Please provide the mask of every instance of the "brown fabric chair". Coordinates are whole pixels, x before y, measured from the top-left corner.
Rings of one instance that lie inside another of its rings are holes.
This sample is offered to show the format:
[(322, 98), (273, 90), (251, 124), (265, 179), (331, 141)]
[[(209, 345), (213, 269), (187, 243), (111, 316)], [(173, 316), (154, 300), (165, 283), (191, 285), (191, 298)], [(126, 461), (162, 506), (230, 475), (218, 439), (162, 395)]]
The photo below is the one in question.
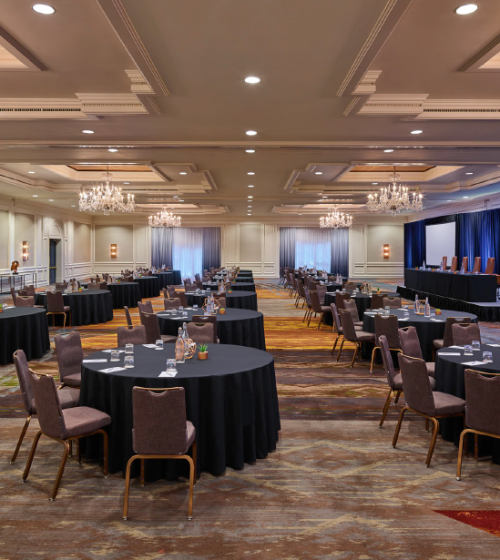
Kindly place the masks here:
[[(399, 334), (400, 344), (402, 352), (405, 355), (423, 360), (423, 355), (421, 350), (421, 346), (416, 328), (412, 326), (411, 327), (399, 328)], [(435, 362), (425, 362), (426, 364), (427, 372), (430, 377), (435, 377)]]
[(375, 343), (372, 352), (370, 369), (370, 373), (373, 373), (373, 368), (377, 349), (380, 349), (379, 338), (381, 335), (385, 335), (391, 351), (401, 352), (401, 345), (399, 337), (398, 317), (394, 315), (375, 315), (374, 319), (375, 327)]
[[(337, 345), (338, 341), (343, 334), (343, 330), (341, 324), (340, 319), (336, 305), (332, 303), (330, 306), (332, 310), (333, 322), (333, 332), (337, 335), (335, 339), (333, 349), (332, 347), (331, 355), (333, 355)], [(361, 331), (363, 327), (355, 326), (355, 331)]]
[(147, 343), (146, 334), (146, 330), (144, 326), (140, 325), (130, 329), (127, 327), (118, 327), (117, 332), (117, 344), (118, 348), (123, 347), (127, 344), (131, 344), (138, 345)]
[(196, 284), (186, 283), (185, 284), (185, 292), (192, 292), (196, 291), (197, 288), (198, 290), (198, 286)]
[[(495, 258), (491, 257), (487, 259), (487, 263), (486, 268), (484, 274), (494, 274), (495, 266)], [(28, 293), (28, 295), (32, 295), (30, 294)]]
[(197, 282), (201, 282), (201, 278), (199, 273), (195, 273), (195, 281)]
[(348, 282), (344, 284), (343, 289), (349, 293), (351, 294), (356, 291), (357, 287), (357, 284), (352, 282)]
[(34, 297), (32, 296), (27, 297), (29, 296), (24, 297), (20, 296), (16, 296), (16, 307), (34, 307)]
[(159, 321), (157, 315), (153, 313), (147, 313), (140, 311), (140, 319), (141, 325), (145, 326), (146, 334), (146, 344), (155, 344), (157, 340), (163, 340), (164, 343), (175, 343), (177, 339), (177, 336), (165, 335), (161, 335), (159, 325)]
[(481, 268), (481, 257), (475, 257), (474, 262), (472, 273), (479, 273)]
[[(194, 315), (191, 320), (193, 324), (198, 325), (213, 324), (213, 335), (211, 340), (200, 340), (200, 341), (193, 339), (195, 342), (218, 343), (220, 342), (217, 336), (217, 316), (213, 315), (208, 316), (202, 315)], [(188, 334), (189, 334), (190, 323), (187, 324)]]
[(464, 269), (464, 272), (467, 272), (468, 270), (468, 257), (463, 257), (462, 261), (462, 265)]
[(400, 297), (393, 297), (385, 296), (383, 299), (383, 306), (384, 308), (388, 306), (391, 308), (401, 308), (402, 302), (402, 301)]
[(353, 320), (355, 326), (362, 327), (363, 325), (363, 321), (360, 321), (359, 316), (358, 309), (354, 299), (349, 299), (344, 301), (344, 308), (350, 311), (352, 316)]
[[(16, 459), (33, 415), (36, 415), (36, 407), (33, 393), (31, 385), (31, 377), (29, 371), (29, 367), (24, 350), (18, 350), (13, 354), (20, 390), (22, 394), (24, 407), (27, 417), (19, 438), (13, 455), (10, 461), (10, 465), (14, 463)], [(61, 408), (64, 409), (77, 406), (79, 401), (80, 393), (79, 389), (64, 388), (58, 392)]]
[(134, 282), (134, 279), (132, 275), (128, 275), (123, 277), (123, 282), (128, 283)]
[(345, 309), (345, 307), (344, 302), (350, 299), (351, 299), (351, 294), (347, 293), (336, 292), (335, 297), (335, 303), (338, 310)]
[(226, 308), (226, 297), (222, 296), (214, 296), (215, 300), (216, 299), (220, 306), (220, 308)]
[(306, 311), (304, 315), (303, 322), (307, 320), (308, 320), (308, 326), (309, 324), (310, 318), (313, 312), (310, 297), (310, 290), (308, 286), (304, 285), (304, 291), (306, 306)]
[(79, 332), (74, 332), (64, 336), (60, 335), (56, 335), (54, 339), (56, 350), (56, 355), (58, 364), (60, 381), (65, 386), (80, 388), (81, 384), (81, 367), (84, 356)]
[(456, 323), (452, 325), (452, 333), (453, 345), (462, 346), (467, 345), (471, 345), (473, 341), (477, 341), (481, 342), (481, 336), (480, 329), (478, 324), (474, 323), (464, 324)]
[(175, 298), (176, 296), (176, 294), (175, 287), (171, 285), (169, 286), (167, 286), (166, 289), (168, 294), (168, 298), (171, 299)]
[(447, 266), (447, 256), (443, 256), (442, 259), (443, 270), (446, 270)]
[(68, 283), (64, 281), (65, 282), (58, 283), (57, 281), (55, 285), (56, 291), (63, 291), (67, 289), (68, 287)]
[[(167, 389), (154, 389), (134, 387), (132, 392), (133, 412), (133, 428), (132, 432), (134, 455), (128, 460), (126, 472), (123, 519), (128, 520), (128, 509), (131, 466), (135, 460), (140, 459), (141, 463), (141, 481), (144, 486), (144, 468), (146, 459), (180, 459), (188, 461), (190, 468), (190, 483), (188, 509), (188, 520), (192, 520), (193, 498), (193, 488), (196, 482), (196, 431), (192, 423), (186, 419), (185, 395), (184, 388), (178, 387)], [(187, 453), (192, 446), (192, 459)]]
[[(36, 291), (34, 285), (28, 285), (30, 286), (25, 286), (26, 295), (29, 296), (33, 296), (33, 298), (36, 294)], [(494, 259), (493, 260), (494, 262)]]
[[(328, 306), (321, 305), (319, 297), (317, 291), (310, 291), (309, 293), (312, 309), (315, 314), (320, 313), (321, 317), (318, 326), (318, 331), (321, 325), (325, 322), (325, 314), (331, 314), (331, 308)], [(311, 315), (308, 320), (311, 321)]]
[(339, 310), (343, 334), (343, 338), (337, 358), (338, 363), (345, 341), (355, 344), (355, 348), (350, 366), (352, 368), (355, 360), (360, 349), (362, 342), (374, 342), (375, 334), (362, 331), (356, 331), (350, 311), (345, 309)]
[(173, 299), (164, 299), (164, 309), (167, 310), (177, 309), (181, 306), (181, 302), (179, 298), (175, 298)]
[(444, 337), (443, 339), (433, 339), (433, 345), (435, 350), (438, 350), (444, 347), (448, 347), (454, 345), (452, 333), (452, 325), (458, 323), (465, 324), (471, 321), (469, 317), (448, 317), (445, 324)]
[(138, 307), (140, 314), (141, 312), (148, 313), (154, 313), (153, 307), (151, 301), (145, 301), (144, 303), (138, 302)]
[(452, 272), (458, 271), (457, 270), (458, 264), (458, 260), (457, 256), (453, 256), (452, 259), (450, 270)]
[(406, 405), (401, 411), (392, 444), (394, 448), (396, 446), (403, 418), (406, 411), (410, 410), (433, 422), (433, 431), (430, 445), (425, 464), (429, 468), (439, 429), (439, 423), (437, 419), (460, 416), (464, 419), (465, 405), (464, 400), (450, 394), (439, 392), (433, 392), (430, 379), (424, 361), (400, 354), (399, 361), (403, 383)]
[[(40, 428), (34, 439), (28, 460), (22, 477), (23, 481), (27, 480), (40, 437), (44, 435), (64, 445), (64, 452), (54, 486), (49, 500), (54, 502), (63, 475), (65, 466), (70, 450), (69, 440), (75, 440), (99, 433), (103, 435), (104, 461), (104, 476), (108, 476), (108, 437), (106, 432), (103, 428), (111, 423), (111, 417), (105, 413), (89, 407), (75, 407), (63, 410), (60, 401), (59, 395), (52, 376), (45, 374), (37, 374), (30, 369), (32, 387), (35, 399)], [(78, 459), (81, 464), (81, 446), (79, 445)]]
[(133, 328), (133, 325), (130, 313), (128, 306), (124, 306), (125, 314), (128, 328)]
[(303, 308), (306, 302), (304, 287), (305, 289), (302, 279), (299, 277), (297, 280), (297, 285), (298, 291), (295, 306), (298, 307), (299, 303), (302, 301)]
[(12, 287), (10, 288), (11, 296), (13, 301), (13, 305), (16, 305), (16, 301), (17, 297), (15, 289)]
[(71, 326), (71, 310), (70, 306), (64, 305), (64, 301), (62, 292), (60, 291), (53, 292), (47, 291), (46, 295), (47, 301), (47, 316), (52, 315), (53, 319), (53, 327), (55, 323), (55, 315), (64, 315), (63, 324), (63, 330), (66, 326), (66, 321), (69, 314), (69, 326)]
[(194, 322), (188, 322), (187, 327), (188, 337), (198, 344), (202, 344), (203, 343), (207, 344), (214, 343), (214, 339), (216, 336), (215, 332), (214, 325), (209, 323), (205, 324), (197, 324)]
[(95, 282), (89, 282), (87, 285), (87, 289), (92, 290), (99, 290), (101, 285), (101, 283)]
[(464, 443), (464, 439), (467, 434), (471, 433), (475, 434), (476, 450), (475, 455), (477, 458), (477, 441), (478, 435), (500, 438), (500, 418), (498, 414), (498, 404), (500, 401), (500, 375), (497, 373), (488, 373), (467, 369), (464, 373), (466, 404), (465, 410), (466, 416), (466, 425), (461, 434), (459, 448), (457, 466), (457, 480), (461, 480), (461, 471)]
[(370, 309), (380, 309), (384, 307), (384, 297), (387, 297), (383, 294), (375, 293), (372, 294)]

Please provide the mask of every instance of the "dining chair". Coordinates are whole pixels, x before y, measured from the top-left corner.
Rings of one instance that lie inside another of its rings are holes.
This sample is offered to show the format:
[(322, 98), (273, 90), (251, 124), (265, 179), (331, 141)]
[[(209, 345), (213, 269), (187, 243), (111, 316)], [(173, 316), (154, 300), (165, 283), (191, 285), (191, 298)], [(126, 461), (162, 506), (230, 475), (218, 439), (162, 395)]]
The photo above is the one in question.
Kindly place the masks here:
[(195, 322), (188, 322), (187, 325), (187, 331), (188, 335), (195, 343), (200, 344), (206, 344), (215, 343), (213, 339), (216, 339), (216, 334), (214, 326), (212, 323), (198, 324)]
[(134, 282), (134, 279), (132, 275), (127, 275), (123, 277), (123, 282), (128, 283), (130, 283)]
[(29, 286), (25, 286), (26, 295), (29, 296), (33, 296), (33, 298), (36, 294), (36, 290), (34, 286), (35, 285), (27, 285)]
[[(423, 356), (421, 346), (416, 328), (412, 326), (408, 327), (402, 328), (399, 329), (399, 336), (401, 348), (403, 354), (411, 357), (418, 358), (423, 360)], [(428, 375), (435, 378), (435, 362), (425, 362)]]
[[(189, 334), (189, 328), (191, 323), (196, 325), (200, 325), (211, 324), (213, 327), (213, 335), (211, 340), (203, 341), (199, 341), (202, 342), (218, 343), (220, 342), (217, 336), (217, 316), (213, 315), (207, 315), (209, 316), (201, 315), (194, 315), (191, 320), (191, 322), (187, 324), (188, 332)], [(198, 342), (198, 341), (193, 338), (194, 342)]]
[[(31, 381), (40, 429), (34, 438), (30, 453), (22, 478), (23, 483), (28, 477), (40, 437), (44, 435), (64, 445), (64, 452), (55, 483), (50, 496), (50, 502), (55, 500), (70, 450), (70, 441), (97, 434), (103, 434), (103, 449), (104, 463), (103, 470), (106, 478), (108, 474), (108, 437), (106, 432), (103, 428), (111, 424), (111, 417), (107, 414), (94, 408), (78, 406), (62, 410), (59, 394), (52, 376), (48, 374), (38, 374), (29, 369), (31, 376)], [(81, 446), (79, 445), (78, 458), (81, 464)]]
[(181, 306), (181, 302), (179, 298), (175, 298), (173, 299), (164, 299), (164, 309), (167, 310), (177, 309)]
[(475, 257), (474, 262), (472, 273), (479, 273), (481, 268), (481, 257)]
[(165, 343), (175, 343), (177, 339), (177, 336), (169, 335), (161, 335), (158, 316), (156, 314), (140, 311), (140, 319), (141, 325), (145, 326), (146, 334), (146, 344), (155, 344), (157, 340), (161, 340)]
[(396, 447), (404, 414), (409, 410), (425, 418), (433, 423), (433, 431), (430, 445), (425, 463), (426, 468), (430, 465), (439, 429), (438, 419), (442, 418), (459, 417), (465, 418), (465, 400), (447, 393), (433, 391), (424, 361), (400, 354), (399, 359), (400, 370), (402, 377), (406, 406), (401, 410), (393, 439), (392, 446)]
[(153, 307), (151, 301), (148, 300), (143, 303), (139, 302), (138, 301), (138, 306), (139, 312), (152, 313), (154, 313)]
[(126, 327), (117, 327), (117, 347), (122, 348), (127, 344), (131, 344), (138, 345), (147, 343), (146, 334), (146, 328), (142, 325), (130, 328)]
[(434, 339), (433, 342), (434, 351), (437, 350), (454, 345), (452, 333), (452, 325), (458, 323), (464, 324), (466, 323), (470, 323), (471, 319), (468, 317), (447, 317), (446, 320), (443, 339)]
[(100, 288), (101, 284), (97, 282), (89, 282), (87, 285), (87, 289), (92, 290), (97, 290), (102, 289)]
[(443, 256), (442, 258), (442, 262), (443, 270), (446, 270), (447, 266), (447, 256)]
[(221, 309), (222, 308), (226, 308), (226, 297), (222, 296), (219, 296), (215, 295), (214, 297), (217, 301)]
[(464, 270), (464, 272), (468, 272), (468, 257), (463, 257), (462, 262), (462, 266)]
[(35, 300), (33, 296), (17, 296), (16, 299), (16, 304), (15, 302), (16, 307), (34, 307), (34, 302)]
[(380, 309), (384, 307), (384, 297), (388, 297), (384, 294), (374, 293), (372, 293), (370, 309)]
[(373, 368), (376, 354), (376, 350), (380, 349), (379, 338), (381, 335), (385, 335), (391, 351), (401, 352), (401, 345), (399, 337), (398, 317), (394, 315), (374, 315), (375, 331), (375, 343), (372, 352), (370, 369), (370, 373), (373, 373)]
[(345, 341), (353, 343), (355, 347), (350, 367), (352, 368), (359, 351), (363, 342), (374, 342), (375, 337), (374, 333), (371, 333), (362, 331), (356, 331), (350, 311), (346, 309), (341, 309), (339, 311), (343, 333), (343, 338), (337, 358), (338, 363)]
[(313, 312), (311, 302), (310, 296), (310, 292), (309, 288), (305, 285), (304, 286), (304, 292), (306, 304), (306, 311), (304, 315), (303, 322), (307, 320), (308, 320), (308, 325), (309, 327), (310, 318)]
[(196, 291), (197, 288), (198, 290), (198, 286), (196, 284), (186, 283), (185, 284), (185, 292), (192, 292)]
[(482, 372), (470, 369), (466, 369), (464, 373), (465, 393), (466, 406), (465, 407), (465, 425), (460, 437), (457, 466), (457, 472), (456, 476), (457, 480), (461, 481), (461, 471), (465, 436), (470, 433), (475, 435), (475, 455), (477, 458), (477, 439), (479, 435), (500, 439), (500, 416), (498, 412), (498, 403), (500, 399), (500, 374), (496, 373)]
[(172, 285), (170, 285), (165, 288), (167, 292), (169, 300), (170, 299), (172, 299), (177, 296), (176, 295), (175, 287)]
[(195, 276), (195, 281), (197, 282), (201, 282), (201, 278), (199, 273), (196, 273)]
[(397, 308), (401, 308), (402, 302), (402, 301), (400, 297), (396, 297), (384, 296), (383, 301), (383, 307)]
[(55, 285), (56, 291), (63, 291), (67, 289), (68, 285), (68, 283), (64, 281), (65, 282), (56, 282)]
[(16, 293), (15, 288), (11, 287), (10, 287), (11, 296), (13, 301), (13, 305), (16, 305), (16, 298), (18, 297)]
[(185, 292), (181, 291), (176, 291), (175, 293), (175, 297), (179, 299), (180, 299), (181, 304), (184, 308), (188, 307), (187, 296), (186, 298)]
[(318, 294), (319, 299), (323, 306), (324, 304), (325, 306), (325, 298), (327, 291), (327, 286), (319, 284), (317, 284), (316, 289), (316, 291)]
[(343, 289), (349, 293), (351, 294), (356, 291), (357, 287), (357, 284), (352, 282), (348, 282), (344, 284)]
[[(128, 511), (131, 467), (135, 460), (141, 460), (141, 482), (144, 487), (145, 459), (179, 459), (188, 461), (190, 470), (189, 483), (188, 520), (192, 520), (193, 500), (193, 489), (196, 482), (196, 431), (194, 426), (186, 417), (185, 392), (182, 387), (152, 389), (139, 387), (133, 387), (132, 392), (133, 416), (133, 424), (132, 437), (134, 454), (128, 461), (126, 471), (123, 518), (126, 522), (128, 518)], [(190, 446), (192, 450), (192, 459), (188, 454)]]
[(66, 386), (79, 388), (81, 385), (81, 367), (84, 356), (79, 332), (73, 332), (67, 335), (56, 335), (54, 339), (59, 372), (59, 377), (63, 387)]
[(456, 272), (457, 270), (458, 264), (458, 260), (457, 256), (454, 256), (453, 255), (451, 264), (450, 269), (451, 272)]
[[(31, 377), (29, 371), (29, 367), (24, 350), (21, 349), (14, 352), (13, 357), (20, 389), (22, 394), (24, 410), (27, 416), (12, 457), (9, 464), (14, 464), (25, 436), (30, 423), (31, 418), (37, 413), (31, 382)], [(73, 407), (78, 405), (80, 394), (79, 389), (67, 388), (63, 388), (58, 393), (62, 409)]]
[(55, 324), (55, 315), (63, 315), (63, 330), (66, 326), (67, 317), (69, 314), (69, 322), (71, 327), (71, 310), (70, 306), (64, 305), (64, 299), (61, 291), (52, 292), (48, 291), (46, 292), (47, 310), (46, 316), (51, 315), (53, 320), (53, 327)]
[[(495, 266), (495, 258), (493, 257), (491, 257), (487, 259), (487, 263), (486, 268), (484, 274), (494, 274)], [(28, 295), (32, 295), (30, 294), (28, 293)]]
[(133, 328), (133, 325), (130, 313), (128, 306), (124, 306), (125, 315), (126, 317), (127, 327), (129, 328)]
[(481, 344), (481, 337), (480, 328), (477, 323), (456, 323), (452, 325), (452, 333), (453, 345), (462, 346), (467, 345), (471, 345), (475, 341), (479, 341)]
[(351, 299), (351, 295), (348, 293), (336, 292), (335, 297), (335, 303), (336, 305), (338, 310), (345, 309), (345, 307), (344, 302), (350, 299)]
[(306, 301), (305, 297), (304, 286), (302, 279), (299, 277), (297, 280), (297, 285), (298, 291), (296, 300), (295, 305), (297, 308), (300, 303), (302, 300), (302, 307), (304, 307)]
[[(314, 290), (309, 292), (309, 294), (312, 310), (315, 313), (315, 317), (319, 312), (320, 316), (320, 320), (318, 324), (318, 331), (324, 322), (326, 325), (325, 317), (327, 314), (331, 314), (331, 310), (330, 306), (321, 305), (318, 293)], [(311, 316), (309, 316), (308, 327), (311, 319)]]
[[(332, 303), (330, 306), (332, 310), (333, 322), (333, 332), (337, 335), (335, 339), (333, 347), (331, 351), (332, 356), (337, 346), (338, 341), (343, 335), (343, 331), (340, 319), (336, 305)], [(361, 331), (363, 327), (355, 326), (355, 331)]]
[(359, 316), (358, 308), (354, 299), (347, 299), (349, 300), (344, 300), (344, 308), (350, 311), (353, 319), (354, 325), (357, 326), (362, 327), (363, 325), (363, 321), (360, 321)]

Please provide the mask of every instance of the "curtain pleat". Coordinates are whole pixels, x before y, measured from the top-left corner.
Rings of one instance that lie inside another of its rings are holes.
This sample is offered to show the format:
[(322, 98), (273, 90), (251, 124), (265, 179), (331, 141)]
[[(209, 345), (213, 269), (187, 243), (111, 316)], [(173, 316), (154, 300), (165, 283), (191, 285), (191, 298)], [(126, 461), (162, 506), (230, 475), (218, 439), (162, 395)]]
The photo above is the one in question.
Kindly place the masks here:
[(295, 248), (296, 236), (295, 234), (296, 228), (280, 228), (280, 269), (289, 268), (295, 268)]
[(422, 266), (426, 256), (426, 251), (425, 220), (404, 224), (404, 244), (405, 248), (404, 257), (405, 268), (413, 268)]
[(217, 268), (221, 266), (221, 228), (217, 227), (202, 227), (203, 242), (203, 262), (202, 264), (203, 270), (210, 270), (211, 267)]
[(330, 271), (335, 274), (339, 274), (348, 278), (349, 266), (349, 232), (347, 228), (331, 229), (331, 262)]
[(172, 247), (173, 239), (172, 228), (151, 228), (152, 250), (152, 266), (160, 268), (164, 265), (168, 267), (172, 267)]

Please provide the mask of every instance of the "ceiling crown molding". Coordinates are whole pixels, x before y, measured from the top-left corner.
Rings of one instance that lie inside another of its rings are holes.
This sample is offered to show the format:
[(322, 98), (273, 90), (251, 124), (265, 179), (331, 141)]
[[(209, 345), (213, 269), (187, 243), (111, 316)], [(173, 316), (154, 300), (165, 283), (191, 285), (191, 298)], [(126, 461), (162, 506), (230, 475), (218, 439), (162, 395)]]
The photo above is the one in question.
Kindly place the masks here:
[(25, 67), (12, 68), (8, 68), (8, 70), (26, 71), (45, 71), (49, 69), (27, 49), (8, 33), (4, 28), (0, 27), (0, 45), (4, 47), (11, 55), (21, 63)]
[(472, 72), (499, 71), (499, 68), (487, 68), (489, 67), (481, 68), (492, 58), (500, 52), (500, 35), (498, 35), (470, 59), (458, 70), (462, 72)]

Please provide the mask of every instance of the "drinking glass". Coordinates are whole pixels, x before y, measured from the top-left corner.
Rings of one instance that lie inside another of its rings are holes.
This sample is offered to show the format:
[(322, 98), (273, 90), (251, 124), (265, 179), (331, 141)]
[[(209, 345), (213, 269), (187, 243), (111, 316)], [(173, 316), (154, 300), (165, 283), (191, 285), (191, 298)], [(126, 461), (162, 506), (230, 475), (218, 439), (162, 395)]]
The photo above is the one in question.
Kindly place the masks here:
[(198, 310), (198, 305), (196, 304), (193, 305), (193, 310), (196, 310), (194, 311)]
[(180, 305), (178, 309), (181, 313), (182, 312), (184, 308), (181, 304), (181, 307)]
[(110, 355), (110, 361), (113, 362), (118, 362), (119, 360), (119, 351), (117, 350), (111, 350)]
[(177, 371), (176, 366), (176, 360), (174, 359), (167, 359), (166, 364), (166, 371), (169, 372), (175, 372)]
[(410, 315), (409, 311), (406, 309), (404, 312), (404, 318), (408, 318), (409, 320)]
[(156, 344), (155, 350), (163, 350), (163, 341), (162, 339), (158, 339), (157, 341), (156, 339), (155, 346)]
[(134, 354), (134, 345), (129, 343), (125, 345), (125, 354)]
[(183, 312), (183, 317), (186, 318), (188, 317), (188, 311), (186, 310), (184, 311)]
[(472, 347), (474, 351), (479, 351), (481, 349), (481, 345), (479, 341), (475, 340), (477, 341), (472, 341)]
[(172, 309), (171, 312), (172, 315), (175, 316), (177, 315), (177, 309)]
[(464, 355), (470, 356), (468, 355), (473, 355), (473, 347), (470, 345), (465, 345), (464, 348)]
[(390, 314), (390, 306), (385, 306), (385, 314), (388, 314), (386, 315)]
[(492, 352), (490, 351), (484, 351), (483, 354), (483, 362), (493, 362)]
[(134, 368), (134, 355), (126, 355), (124, 359), (124, 367), (128, 369), (129, 368)]

